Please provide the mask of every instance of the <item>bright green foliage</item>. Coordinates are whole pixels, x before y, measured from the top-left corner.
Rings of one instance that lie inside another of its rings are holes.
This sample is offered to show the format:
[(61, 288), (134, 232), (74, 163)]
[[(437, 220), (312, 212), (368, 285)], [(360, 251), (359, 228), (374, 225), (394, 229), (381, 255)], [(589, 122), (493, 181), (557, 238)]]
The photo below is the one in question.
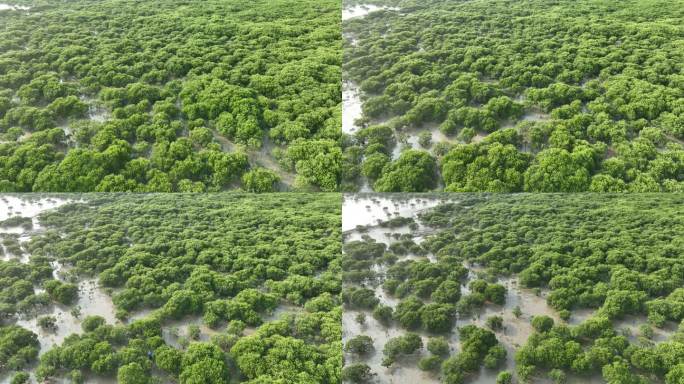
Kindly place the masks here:
[(512, 384), (513, 382), (513, 376), (510, 372), (506, 371), (500, 373), (497, 377), (496, 384)]
[(491, 145), (474, 146), (470, 145), (457, 145), (444, 157), (442, 168), (443, 177), (448, 186), (447, 190), (453, 192), (480, 191), (503, 192), (521, 191), (524, 179), (523, 174), (529, 163), (530, 155), (518, 152), (513, 145), (507, 144), (495, 143)]
[(272, 171), (262, 168), (257, 168), (245, 173), (242, 177), (243, 185), (247, 191), (261, 193), (268, 192), (272, 192), (276, 189), (276, 185), (280, 180), (279, 176)]
[[(179, 382), (184, 384), (248, 382), (276, 382), (288, 377), (298, 382), (339, 384), (342, 366), (340, 244), (340, 194), (269, 194), (259, 195), (227, 193), (223, 194), (84, 194), (80, 201), (40, 214), (41, 232), (31, 233), (31, 240), (24, 244), (31, 256), (29, 264), (0, 261), (0, 297), (5, 318), (12, 318), (18, 311), (52, 303), (50, 296), (58, 297), (63, 283), (52, 279), (50, 261), (60, 261), (75, 280), (83, 276), (98, 276), (100, 284), (110, 289), (119, 323), (113, 325), (100, 316), (83, 317), (81, 333), (66, 337), (63, 342), (42, 353), (35, 372), (39, 382), (70, 378), (77, 383), (85, 378), (115, 378), (122, 383)], [(20, 327), (4, 324), (0, 329), (1, 371), (18, 370), (35, 361), (39, 350), (38, 336)], [(173, 335), (171, 321), (188, 322), (190, 344)], [(195, 315), (217, 331), (209, 343), (203, 340), (208, 332), (192, 320)], [(33, 287), (43, 285), (50, 292), (36, 296)], [(176, 337), (180, 348), (167, 341)]]
[(500, 364), (505, 358), (506, 353), (502, 346), (500, 346), (495, 336), (492, 332), (473, 325), (468, 325), (459, 329), (459, 337), (461, 341), (461, 351), (443, 362), (442, 367), (442, 374), (445, 383), (452, 384), (460, 384), (464, 382), (464, 377), (470, 373), (476, 372), (479, 368), (483, 364), (489, 368), (493, 368)]
[(643, 378), (638, 376), (631, 372), (628, 364), (623, 360), (619, 360), (611, 364), (605, 365), (602, 370), (603, 379), (609, 384), (644, 384), (648, 382)]
[(373, 341), (371, 337), (364, 335), (359, 335), (346, 342), (345, 346), (345, 351), (358, 354), (365, 354), (369, 352), (373, 349)]
[(491, 316), (487, 318), (486, 323), (487, 327), (491, 329), (491, 330), (498, 331), (502, 329), (503, 327), (503, 318), (500, 316)]
[[(452, 150), (433, 152), (441, 172), (442, 183), (447, 191), (523, 192), (628, 191), (639, 192), (682, 191), (684, 182), (684, 70), (682, 64), (684, 30), (681, 26), (684, 13), (681, 1), (661, 1), (549, 0), (529, 1), (375, 0), (393, 8), (345, 21), (345, 73), (364, 91), (362, 123), (386, 126), (385, 140), (372, 141), (362, 127), (346, 151), (364, 150), (367, 163), (373, 150), (389, 154), (400, 136), (406, 133), (419, 136), (437, 124), (452, 145)], [(402, 190), (394, 183), (372, 181), (387, 178), (402, 180), (391, 167), (377, 174), (377, 167), (364, 173), (376, 191), (425, 191), (422, 184), (405, 183)], [(500, 140), (499, 133), (513, 131), (515, 140)], [(371, 162), (380, 162), (376, 155)]]
[(505, 303), (506, 293), (506, 288), (499, 284), (492, 284), (487, 282), (483, 280), (474, 280), (470, 282), (469, 286), (471, 290), (474, 294), (480, 294), (486, 300), (493, 303), (498, 305), (502, 305)]
[(423, 358), (419, 360), (418, 365), (419, 369), (426, 371), (434, 371), (438, 370), (442, 362), (442, 358), (438, 356), (434, 355), (423, 357)]
[[(47, 259), (35, 259), (26, 264), (24, 264), (13, 258), (8, 261), (0, 261), (0, 281), (3, 287), (0, 291), (0, 318), (7, 318), (23, 312), (31, 312), (43, 306), (49, 305), (53, 300), (48, 293), (36, 293), (34, 287), (42, 283), (52, 281), (52, 268)], [(11, 237), (2, 240), (6, 252), (11, 250), (12, 254), (21, 254), (21, 249), (16, 239)]]
[[(395, 218), (366, 227), (357, 227), (352, 236), (361, 238), (344, 244), (345, 288), (372, 305), (374, 317), (383, 320), (381, 330), (419, 332), (427, 340), (428, 355), (411, 352), (409, 358), (392, 358), (389, 352), (399, 350), (400, 339), (394, 338), (386, 349), (384, 366), (417, 364), (419, 369), (432, 371), (439, 358), (444, 359), (440, 379), (443, 383), (462, 384), (470, 382), (484, 367), (492, 382), (509, 354), (516, 359), (513, 368), (520, 383), (542, 380), (557, 383), (582, 381), (589, 377), (603, 377), (607, 383), (680, 383), (684, 370), (684, 290), (681, 283), (684, 266), (684, 197), (674, 194), (459, 194), (433, 208), (422, 210), (415, 216)], [(461, 324), (471, 321), (486, 325), (488, 329), (470, 325), (459, 328), (460, 346), (447, 358), (451, 348), (444, 339), (434, 338), (436, 332), (443, 332), (453, 341), (452, 327), (447, 322), (454, 310)], [(511, 330), (532, 329), (526, 341), (518, 345), (510, 340)], [(415, 195), (388, 199), (396, 206), (415, 204)], [(549, 312), (538, 313), (528, 300), (546, 300)], [(421, 237), (419, 253), (406, 253), (407, 244), (415, 243), (415, 237)], [(446, 198), (441, 194), (423, 194), (419, 198), (437, 201)], [(512, 373), (502, 373), (497, 379), (502, 383), (512, 383)], [(519, 305), (505, 301), (513, 295), (519, 295)], [(461, 297), (460, 291), (467, 282), (469, 292)], [(374, 270), (380, 273), (363, 275), (363, 270)], [(505, 348), (497, 339), (506, 341)], [(383, 379), (389, 375), (379, 371)]]
[(177, 349), (166, 346), (162, 346), (157, 348), (155, 352), (155, 364), (161, 369), (175, 376), (179, 374), (181, 370), (181, 362), (183, 357), (183, 353)]
[(342, 372), (342, 380), (348, 381), (352, 383), (367, 383), (372, 377), (372, 373), (370, 368), (367, 364), (357, 363), (345, 366)]
[(46, 292), (50, 295), (52, 299), (60, 303), (65, 304), (70, 304), (77, 299), (78, 295), (78, 287), (73, 284), (65, 283), (55, 280), (48, 280), (44, 285)]
[(544, 315), (534, 316), (531, 322), (536, 331), (541, 333), (550, 331), (554, 325), (554, 321), (551, 317)]
[(449, 354), (450, 350), (447, 340), (443, 337), (437, 337), (435, 338), (430, 338), (427, 344), (427, 350), (432, 354), (439, 356), (446, 356)]
[(365, 158), (361, 170), (362, 174), (370, 180), (373, 181), (377, 180), (383, 173), (383, 170), (388, 163), (390, 162), (390, 158), (385, 154), (378, 152), (370, 155)]
[(382, 305), (378, 305), (373, 311), (373, 317), (382, 324), (386, 326), (390, 324), (393, 317), (393, 311), (392, 307)]
[(126, 365), (122, 366), (118, 369), (117, 378), (118, 383), (123, 384), (145, 384), (149, 383), (149, 378), (148, 374), (139, 364), (134, 362)]
[(681, 384), (684, 380), (684, 363), (680, 363), (670, 369), (666, 376), (666, 384)]
[(375, 190), (381, 192), (425, 192), (435, 188), (436, 170), (435, 160), (426, 152), (414, 150), (409, 150), (403, 152), (397, 160), (387, 164), (383, 167), (382, 176), (378, 179), (374, 185)]
[(420, 311), (421, 323), (426, 330), (432, 333), (445, 333), (450, 331), (453, 325), (453, 317), (455, 312), (454, 307), (455, 306), (435, 303), (431, 303), (422, 307)]
[(81, 321), (81, 326), (84, 332), (91, 332), (102, 326), (106, 324), (106, 322), (104, 318), (99, 316), (90, 316), (85, 318)]
[(340, 324), (341, 318), (341, 311), (336, 311), (329, 314), (322, 314), (308, 319), (314, 323), (324, 328), (337, 327), (336, 332), (324, 335), (325, 344), (319, 345), (312, 343), (313, 335), (303, 338), (290, 336), (296, 332), (295, 324), (288, 324), (287, 320), (276, 321), (261, 327), (257, 333), (239, 340), (231, 350), (230, 354), (243, 374), (252, 381), (271, 382), (276, 378), (284, 378), (297, 379), (303, 382), (335, 383), (339, 381), (342, 362), (340, 353), (342, 349)]
[(19, 326), (11, 325), (0, 327), (0, 362), (0, 372), (4, 373), (8, 371), (21, 369), (34, 361), (37, 357), (40, 346), (38, 340), (38, 335)]
[(198, 384), (202, 383), (215, 384), (225, 384), (229, 383), (229, 377), (228, 370), (224, 361), (224, 354), (218, 346), (212, 344), (202, 343), (192, 343), (183, 356), (181, 365), (180, 382), (183, 384)]
[[(345, 287), (343, 295), (346, 309), (371, 309), (373, 317), (384, 326), (391, 326), (393, 322), (408, 330), (424, 330), (431, 333), (447, 334), (453, 329), (456, 312), (456, 304), (460, 297), (461, 280), (467, 276), (468, 270), (453, 258), (445, 258), (433, 263), (425, 259), (407, 259), (392, 264), (385, 274), (382, 287), (385, 292), (401, 300), (394, 308), (381, 304), (374, 290), (356, 285), (359, 283), (376, 277), (371, 273), (367, 273), (374, 263), (383, 263), (389, 255), (424, 254), (426, 250), (408, 238), (391, 243), (388, 250), (387, 245), (368, 239), (345, 242), (343, 263), (345, 282), (355, 283)], [(388, 228), (417, 225), (413, 219), (398, 217), (379, 224), (382, 228)], [(441, 348), (434, 346), (442, 354), (448, 354), (448, 345)], [(433, 302), (427, 304), (424, 302), (431, 299)]]
[(457, 303), (461, 296), (460, 287), (460, 283), (450, 280), (446, 280), (441, 283), (437, 287), (431, 295), (431, 299), (439, 303)]
[(382, 364), (387, 367), (391, 366), (398, 357), (402, 355), (409, 355), (423, 348), (422, 338), (418, 334), (412, 333), (406, 333), (405, 335), (396, 337), (389, 340), (385, 345), (383, 349), (383, 354), (385, 357)]
[[(332, 0), (257, 0), (187, 2), (182, 0), (129, 2), (122, 0), (90, 1), (80, 0), (65, 2), (34, 2), (32, 11), (0, 11), (0, 42), (0, 191), (14, 191), (203, 192), (239, 187), (242, 174), (263, 163), (290, 185), (297, 171), (303, 188), (338, 189), (342, 158), (334, 155), (321, 160), (314, 149), (297, 154), (297, 167), (281, 158), (292, 144), (319, 149), (320, 142), (339, 151), (341, 87), (341, 38), (339, 20), (340, 3)], [(257, 189), (250, 176), (244, 189)]]
[(25, 384), (30, 382), (30, 377), (29, 373), (25, 372), (21, 371), (23, 372), (18, 372), (13, 376), (11, 382), (10, 380), (10, 384)]
[(289, 146), (285, 155), (285, 159), (291, 167), (297, 171), (298, 175), (296, 182), (304, 186), (309, 185), (315, 185), (324, 191), (334, 191), (338, 189), (341, 177), (341, 172), (342, 152), (336, 141), (330, 140), (305, 140), (301, 139), (294, 142)]

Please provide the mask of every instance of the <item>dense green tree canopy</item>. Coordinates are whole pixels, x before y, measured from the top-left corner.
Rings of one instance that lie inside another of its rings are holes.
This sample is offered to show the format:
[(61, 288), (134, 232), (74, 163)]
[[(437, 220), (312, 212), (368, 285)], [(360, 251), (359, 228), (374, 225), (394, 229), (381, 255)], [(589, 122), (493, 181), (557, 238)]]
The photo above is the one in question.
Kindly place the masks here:
[(18, 326), (0, 326), (0, 373), (5, 373), (9, 371), (21, 369), (27, 365), (37, 357), (39, 349), (39, 342), (36, 334)]
[[(187, 1), (183, 0), (130, 2), (125, 0), (52, 2), (43, 0), (27, 0), (30, 11), (0, 11), (0, 151), (0, 191), (130, 191), (185, 192), (216, 191), (243, 186), (248, 190), (271, 190), (278, 180), (286, 187), (337, 191), (341, 175), (340, 137), (341, 117), (341, 39), (339, 21), (340, 3), (332, 0)], [(275, 175), (248, 172), (257, 167), (269, 168)]]
[(349, 138), (346, 149), (351, 166), (350, 184), (360, 185), (364, 176), (376, 191), (425, 191), (425, 184), (399, 184), (408, 177), (438, 179), (431, 169), (406, 169), (406, 176), (396, 175), (398, 167), (385, 165), (392, 161), (380, 155), (396, 157), (404, 136), (413, 136), (412, 148), (430, 147), (423, 134), (432, 133), (432, 152), (423, 151), (438, 164), (444, 188), (449, 191), (528, 192), (621, 191), (650, 192), (683, 190), (684, 176), (684, 53), (680, 42), (684, 36), (682, 1), (632, 0), (616, 2), (601, 0), (460, 1), (444, 0), (373, 0), (388, 8), (345, 21), (344, 77), (360, 87), (363, 110), (356, 133)]
[[(18, 370), (35, 361), (40, 347), (37, 335), (12, 323), (20, 316), (29, 319), (58, 304), (75, 311), (75, 297), (89, 294), (73, 284), (53, 279), (51, 263), (60, 262), (67, 269), (70, 282), (94, 275), (112, 298), (117, 321), (112, 323), (97, 315), (80, 318), (82, 333), (70, 335), (61, 343), (42, 353), (34, 375), (38, 378), (110, 377), (122, 383), (142, 384), (163, 382), (227, 384), (237, 382), (262, 383), (270, 382), (339, 383), (342, 368), (340, 251), (341, 235), (340, 194), (246, 194), (225, 193), (219, 194), (97, 194), (71, 195), (76, 201), (39, 215), (40, 228), (22, 246), (28, 254), (28, 262), (0, 260), (0, 304), (3, 311), (0, 321), (0, 373)], [(183, 325), (183, 336), (178, 337), (178, 323)], [(41, 284), (47, 292), (37, 293)]]

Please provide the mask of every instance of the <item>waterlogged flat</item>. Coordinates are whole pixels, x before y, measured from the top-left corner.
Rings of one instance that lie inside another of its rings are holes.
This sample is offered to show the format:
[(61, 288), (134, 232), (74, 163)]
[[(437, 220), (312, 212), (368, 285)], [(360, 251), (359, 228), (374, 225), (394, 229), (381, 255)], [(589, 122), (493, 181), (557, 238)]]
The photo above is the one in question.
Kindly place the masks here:
[[(39, 195), (4, 195), (0, 196), (0, 221), (4, 221), (11, 218), (25, 218), (30, 219), (30, 228), (23, 225), (10, 225), (4, 224), (0, 225), (0, 237), (10, 236), (16, 238), (22, 247), (30, 238), (32, 234), (40, 232), (42, 228), (37, 216), (42, 213), (59, 207), (72, 201), (71, 200), (59, 197), (43, 197)], [(23, 250), (21, 255), (15, 254), (4, 244), (0, 244), (1, 255), (0, 259), (7, 261), (17, 258), (24, 263), (28, 263), (30, 255)]]
[(118, 321), (115, 316), (115, 308), (111, 298), (100, 286), (96, 279), (88, 279), (78, 282), (78, 299), (75, 304), (79, 309), (80, 313), (76, 317), (72, 312), (73, 306), (53, 305), (50, 310), (40, 313), (38, 317), (47, 316), (55, 316), (57, 331), (47, 331), (42, 329), (37, 323), (37, 317), (26, 319), (21, 319), (15, 323), (39, 335), (39, 339), (41, 347), (40, 353), (43, 354), (53, 347), (62, 343), (66, 337), (72, 334), (82, 334), (84, 332), (81, 326), (81, 322), (85, 317), (92, 316), (100, 316), (104, 318), (108, 324), (116, 324)]
[[(29, 195), (0, 195), (0, 221), (4, 220), (10, 217), (15, 216), (34, 218), (41, 213), (58, 207), (71, 201), (61, 197), (44, 197), (40, 195)], [(36, 227), (40, 226), (38, 222), (34, 221)]]
[(358, 87), (353, 82), (345, 81), (343, 84), (343, 95), (342, 118), (342, 132), (346, 134), (351, 134), (359, 130), (355, 123), (358, 118), (362, 116), (362, 104)]
[(416, 214), (420, 211), (437, 205), (447, 199), (447, 194), (442, 198), (427, 198), (417, 197), (409, 199), (405, 199), (402, 195), (382, 194), (374, 194), (345, 194), (342, 210), (342, 227), (343, 231), (353, 230), (358, 226), (375, 226), (380, 222), (396, 216), (408, 217)]
[(20, 10), (25, 11), (30, 10), (31, 7), (27, 6), (16, 5), (5, 3), (0, 3), (0, 11), (9, 10)]
[[(422, 150), (429, 150), (435, 146), (435, 144), (443, 143), (453, 145), (461, 142), (454, 137), (445, 135), (436, 124), (429, 124), (420, 129), (412, 129), (405, 132), (397, 133), (395, 135), (395, 140), (397, 143), (392, 151), (392, 159), (398, 159), (402, 152), (407, 149)], [(426, 132), (430, 133), (430, 144), (426, 147), (420, 144), (420, 136)], [(470, 141), (473, 142), (481, 141), (486, 135), (479, 133)]]
[(348, 20), (354, 18), (360, 18), (365, 16), (373, 12), (381, 10), (396, 10), (400, 9), (396, 7), (380, 6), (372, 4), (359, 4), (353, 6), (344, 8), (342, 11), (342, 20)]

